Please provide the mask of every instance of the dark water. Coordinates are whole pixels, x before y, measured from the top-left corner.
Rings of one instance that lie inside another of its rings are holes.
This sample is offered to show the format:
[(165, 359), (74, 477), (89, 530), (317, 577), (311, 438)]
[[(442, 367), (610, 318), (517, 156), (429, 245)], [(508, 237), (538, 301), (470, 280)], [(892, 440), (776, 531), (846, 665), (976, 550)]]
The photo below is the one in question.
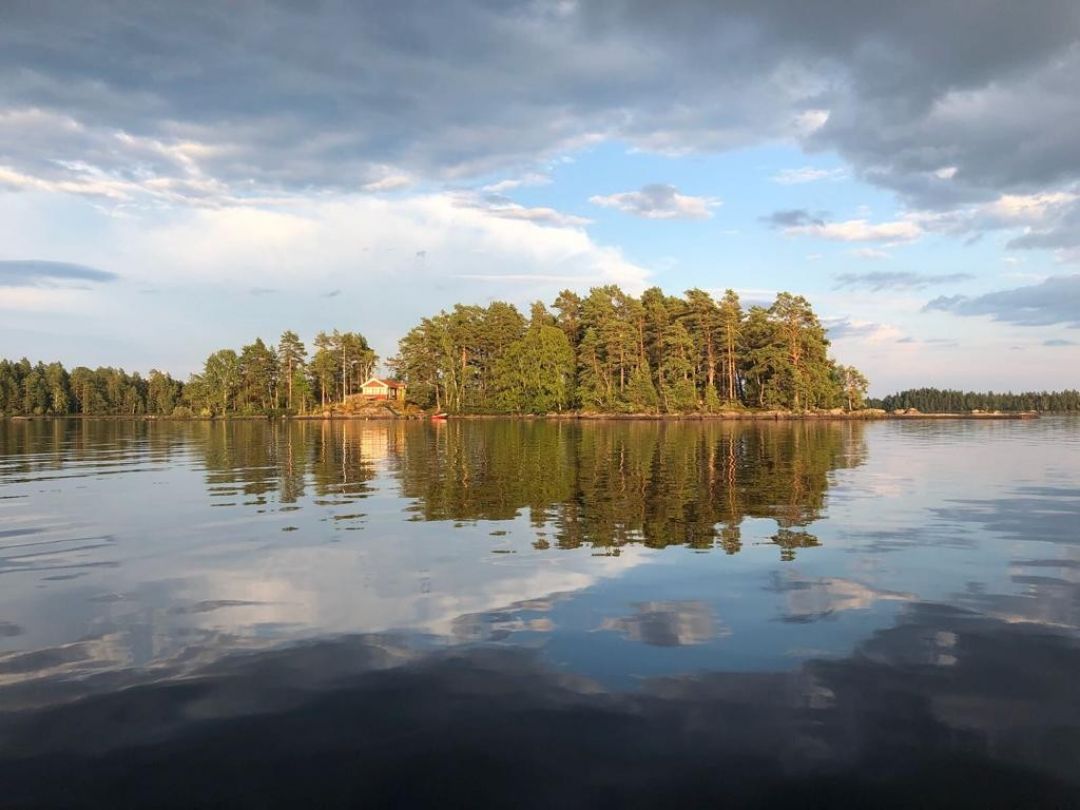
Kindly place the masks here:
[(1080, 807), (1080, 420), (1046, 418), (1038, 421), (766, 424), (546, 423), (239, 423), (0, 422), (0, 806), (221, 807), (433, 806)]

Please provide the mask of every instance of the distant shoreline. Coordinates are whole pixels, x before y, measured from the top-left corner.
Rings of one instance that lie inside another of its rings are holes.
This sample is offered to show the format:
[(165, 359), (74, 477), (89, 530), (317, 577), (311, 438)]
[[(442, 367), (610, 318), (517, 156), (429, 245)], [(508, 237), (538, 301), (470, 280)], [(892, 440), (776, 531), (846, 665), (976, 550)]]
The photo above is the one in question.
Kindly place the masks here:
[[(836, 413), (828, 412), (747, 411), (743, 412), (665, 414), (631, 413), (586, 413), (577, 412), (542, 414), (449, 414), (448, 419), (456, 421), (608, 421), (703, 422), (726, 421), (872, 421), (895, 420), (1027, 420), (1040, 418), (1043, 414), (1039, 412), (919, 413), (886, 412), (875, 410)], [(430, 415), (367, 415), (336, 413), (322, 413), (309, 415), (162, 416), (158, 415), (17, 415), (0, 417), (4, 421), (16, 422), (73, 420), (80, 421), (210, 422), (279, 421), (430, 421)]]

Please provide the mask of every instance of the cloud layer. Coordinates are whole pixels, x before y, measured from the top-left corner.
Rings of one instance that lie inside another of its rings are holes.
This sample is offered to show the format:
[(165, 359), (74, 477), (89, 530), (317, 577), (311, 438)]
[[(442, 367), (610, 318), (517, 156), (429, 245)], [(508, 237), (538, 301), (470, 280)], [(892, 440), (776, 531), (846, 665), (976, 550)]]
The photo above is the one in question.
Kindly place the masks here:
[(1080, 275), (1069, 275), (1049, 278), (1039, 284), (994, 292), (974, 297), (961, 296), (939, 297), (926, 304), (927, 311), (943, 311), (965, 316), (988, 316), (995, 320), (1025, 326), (1041, 326), (1061, 324), (1073, 328), (1080, 328)]
[(62, 262), (37, 260), (0, 260), (0, 287), (37, 287), (70, 286), (88, 282), (109, 282), (118, 278), (117, 274), (79, 264)]
[[(1069, 0), (1020, 5), (1003, 0), (862, 4), (735, 1), (721, 6), (697, 0), (658, 5), (631, 0), (433, 4), (410, 0), (388, 6), (328, 0), (314, 4), (244, 0), (224, 5), (86, 1), (65, 14), (33, 2), (10, 5), (0, 37), (0, 137), (4, 145), (2, 182), (14, 187), (51, 187), (121, 198), (134, 190), (195, 200), (271, 188), (390, 189), (414, 176), (448, 178), (477, 175), (608, 137), (665, 152), (713, 151), (779, 138), (841, 153), (859, 175), (923, 205), (938, 207), (1080, 180), (1080, 142), (1072, 134), (1079, 119), (1080, 6)], [(809, 169), (786, 179), (815, 179), (817, 170)]]
[(963, 273), (935, 274), (922, 274), (910, 271), (875, 271), (862, 273), (839, 273), (835, 275), (837, 289), (865, 289), (875, 292), (887, 290), (913, 290), (941, 284), (969, 281), (975, 278), (973, 274)]

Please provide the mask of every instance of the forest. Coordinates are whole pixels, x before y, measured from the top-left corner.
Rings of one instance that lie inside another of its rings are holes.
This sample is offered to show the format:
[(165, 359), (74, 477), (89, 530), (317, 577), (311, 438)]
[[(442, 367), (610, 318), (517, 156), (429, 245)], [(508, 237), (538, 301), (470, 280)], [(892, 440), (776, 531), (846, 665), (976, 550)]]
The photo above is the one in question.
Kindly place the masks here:
[[(583, 296), (564, 289), (550, 307), (536, 301), (527, 319), (513, 304), (497, 301), (486, 306), (460, 305), (423, 320), (400, 341), (398, 354), (386, 363), (409, 387), (409, 400), (419, 406), (457, 413), (545, 414), (576, 410), (605, 413), (714, 413), (732, 409), (855, 410), (864, 406), (868, 380), (857, 370), (831, 360), (825, 330), (805, 298), (781, 292), (770, 307), (744, 307), (731, 289), (718, 300), (697, 288), (678, 298), (653, 287), (637, 298), (614, 286), (603, 286)], [(203, 416), (305, 414), (346, 401), (374, 371), (379, 360), (361, 333), (335, 331), (316, 335), (311, 353), (295, 332), (285, 331), (275, 346), (259, 339), (239, 349), (220, 349), (206, 358), (202, 370), (183, 382), (155, 368), (145, 376), (110, 367), (70, 369), (58, 363), (0, 360), (0, 414), (13, 415)]]
[(612, 413), (654, 413), (719, 412), (732, 409), (855, 410), (863, 407), (868, 382), (858, 370), (838, 364), (829, 357), (827, 333), (806, 299), (783, 291), (770, 306), (743, 307), (736, 292), (729, 290), (718, 300), (696, 288), (677, 298), (652, 287), (637, 298), (612, 285), (594, 288), (584, 297), (564, 289), (549, 308), (541, 302), (533, 304), (528, 319), (510, 304), (495, 301), (486, 307), (459, 305), (421, 321), (400, 342), (398, 355), (388, 363), (409, 385), (409, 396), (420, 405), (457, 413), (548, 413), (572, 410)]
[(110, 367), (65, 369), (61, 363), (0, 360), (0, 415), (173, 416), (178, 417), (197, 416), (303, 414), (349, 397), (372, 373), (378, 359), (362, 334), (335, 330), (331, 333), (319, 332), (309, 360), (307, 347), (294, 332), (284, 331), (276, 347), (258, 339), (240, 350), (220, 349), (206, 358), (202, 370), (183, 383), (156, 369), (145, 376)]
[(880, 399), (869, 401), (868, 405), (889, 411), (912, 409), (927, 413), (963, 413), (977, 410), (982, 411), (1062, 413), (1080, 411), (1080, 390), (1065, 390), (1058, 392), (1027, 392), (1021, 393), (969, 392), (932, 388), (909, 389)]

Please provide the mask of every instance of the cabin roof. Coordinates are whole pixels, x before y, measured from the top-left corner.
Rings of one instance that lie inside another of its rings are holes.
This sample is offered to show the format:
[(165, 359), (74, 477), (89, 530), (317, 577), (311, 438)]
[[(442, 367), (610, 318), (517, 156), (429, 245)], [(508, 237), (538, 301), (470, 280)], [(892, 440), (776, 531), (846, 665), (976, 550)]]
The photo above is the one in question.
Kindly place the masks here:
[(372, 377), (363, 383), (362, 387), (367, 387), (374, 384), (386, 387), (392, 389), (405, 388), (406, 384), (400, 381), (381, 379), (383, 378)]

